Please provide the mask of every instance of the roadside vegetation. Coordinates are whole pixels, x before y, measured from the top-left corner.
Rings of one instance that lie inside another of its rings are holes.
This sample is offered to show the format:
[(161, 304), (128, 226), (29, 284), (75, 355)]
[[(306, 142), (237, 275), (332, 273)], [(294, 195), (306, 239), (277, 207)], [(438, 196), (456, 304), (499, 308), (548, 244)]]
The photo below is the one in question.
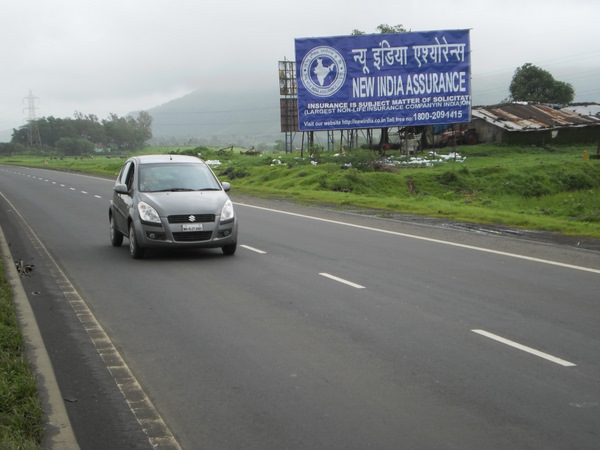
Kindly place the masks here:
[(31, 121), (17, 129), (13, 129), (13, 135), (10, 143), (0, 143), (0, 154), (12, 153), (27, 154), (34, 154), (38, 152), (42, 142), (45, 148), (52, 148), (64, 155), (77, 156), (88, 154), (98, 149), (113, 149), (117, 151), (130, 151), (143, 147), (152, 136), (152, 123), (153, 119), (146, 111), (140, 111), (136, 120), (133, 116), (121, 117), (111, 113), (107, 119), (100, 120), (94, 115), (84, 115), (76, 112), (73, 118), (64, 118), (45, 117)]
[[(478, 223), (494, 224), (573, 235), (600, 238), (600, 160), (589, 158), (596, 155), (595, 145), (580, 145), (555, 147), (511, 146), (496, 144), (483, 144), (471, 146), (458, 146), (454, 155), (451, 148), (437, 149), (435, 157), (426, 150), (409, 159), (397, 151), (388, 151), (386, 155), (360, 149), (339, 153), (327, 152), (315, 147), (312, 152), (285, 154), (266, 153), (257, 155), (242, 154), (240, 149), (217, 150), (205, 147), (187, 148), (149, 147), (137, 153), (183, 153), (200, 156), (209, 162), (221, 180), (231, 182), (233, 194), (289, 199), (301, 203), (326, 205), (336, 208), (379, 210), (379, 214), (406, 213)], [(97, 155), (93, 157), (66, 157), (8, 156), (0, 158), (0, 163), (42, 167), (91, 173), (111, 177), (116, 176), (126, 156), (110, 157)]]
[(232, 161), (217, 169), (217, 173), (230, 179), (235, 190), (254, 195), (288, 197), (303, 201), (381, 210), (382, 216), (387, 212), (402, 212), (472, 222), (545, 230), (574, 235), (600, 237), (600, 160), (584, 160), (584, 151), (590, 152), (592, 148), (578, 147), (559, 148), (509, 147), (493, 145), (459, 147), (457, 157), (439, 158), (441, 154), (448, 155), (451, 150), (442, 151), (437, 158), (427, 154), (409, 160), (390, 151), (385, 158), (373, 159), (368, 151), (331, 155), (322, 154), (316, 157), (319, 164), (315, 166), (310, 158), (299, 158), (295, 156), (267, 157), (257, 160), (251, 165), (245, 161)]
[(0, 449), (39, 449), (43, 433), (41, 408), (35, 378), (31, 371), (25, 352), (23, 339), (18, 324), (13, 303), (10, 286), (5, 276), (5, 266), (0, 260)]

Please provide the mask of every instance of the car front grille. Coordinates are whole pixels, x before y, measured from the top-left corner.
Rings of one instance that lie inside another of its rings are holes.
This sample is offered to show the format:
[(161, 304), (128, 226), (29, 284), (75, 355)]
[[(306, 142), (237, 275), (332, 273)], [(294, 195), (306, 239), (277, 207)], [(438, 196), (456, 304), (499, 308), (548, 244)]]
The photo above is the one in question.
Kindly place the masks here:
[(215, 222), (215, 214), (187, 214), (185, 215), (176, 215), (168, 216), (168, 221), (170, 224), (189, 223), (202, 223)]
[(204, 241), (209, 240), (212, 236), (212, 231), (201, 231), (197, 232), (174, 232), (173, 235), (174, 240), (178, 242), (185, 242)]

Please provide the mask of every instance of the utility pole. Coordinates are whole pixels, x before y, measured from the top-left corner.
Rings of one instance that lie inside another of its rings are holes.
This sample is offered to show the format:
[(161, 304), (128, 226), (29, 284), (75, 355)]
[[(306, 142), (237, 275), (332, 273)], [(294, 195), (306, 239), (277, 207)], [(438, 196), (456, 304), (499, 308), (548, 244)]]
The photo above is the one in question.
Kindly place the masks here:
[(28, 146), (37, 145), (41, 146), (41, 139), (38, 126), (37, 126), (35, 110), (35, 101), (38, 97), (34, 97), (30, 89), (28, 96), (23, 99), (28, 101), (28, 105), (26, 109), (28, 110), (28, 117), (27, 121), (28, 125)]

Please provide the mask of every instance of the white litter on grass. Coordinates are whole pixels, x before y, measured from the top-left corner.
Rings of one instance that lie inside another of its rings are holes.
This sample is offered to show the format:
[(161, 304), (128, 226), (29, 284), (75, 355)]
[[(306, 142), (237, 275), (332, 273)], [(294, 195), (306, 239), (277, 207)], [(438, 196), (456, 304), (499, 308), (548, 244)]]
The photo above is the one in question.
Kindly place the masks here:
[(450, 153), (446, 155), (442, 155), (434, 153), (435, 152), (430, 152), (430, 156), (433, 156), (438, 158), (439, 159), (447, 160), (454, 159), (460, 162), (462, 162), (467, 159), (466, 158), (455, 152)]
[(218, 160), (208, 160), (204, 162), (210, 166), (217, 166), (221, 165), (221, 162)]
[(444, 163), (448, 161), (464, 162), (466, 158), (454, 152), (445, 155), (434, 153), (436, 152), (429, 152), (429, 158), (421, 157), (412, 157), (407, 160), (406, 159), (396, 160), (391, 157), (384, 162), (391, 164), (398, 165), (421, 165), (427, 167), (433, 167), (435, 164)]
[[(457, 153), (453, 152), (446, 154), (439, 154), (435, 152), (430, 152), (429, 157), (419, 156), (414, 156), (407, 159), (403, 156), (390, 156), (384, 159), (378, 160), (379, 164), (394, 166), (413, 166), (432, 167), (438, 164), (442, 164), (448, 161), (463, 162), (467, 159), (466, 158)], [(279, 157), (271, 160), (271, 167), (284, 164)], [(353, 167), (352, 163), (344, 163), (341, 168), (348, 169)], [(336, 157), (346, 157), (346, 153), (336, 154), (332, 156)], [(295, 161), (305, 161), (307, 158), (295, 157)], [(310, 164), (315, 166), (319, 164), (317, 161), (311, 159)], [(214, 163), (218, 165), (222, 164), (218, 161), (207, 161), (208, 164)]]

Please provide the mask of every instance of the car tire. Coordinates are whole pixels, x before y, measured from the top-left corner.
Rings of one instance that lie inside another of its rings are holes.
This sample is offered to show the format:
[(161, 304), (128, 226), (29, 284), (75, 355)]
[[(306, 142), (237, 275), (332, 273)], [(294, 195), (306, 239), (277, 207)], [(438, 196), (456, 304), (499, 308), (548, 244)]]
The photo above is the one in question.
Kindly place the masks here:
[(237, 247), (237, 243), (232, 243), (234, 244), (229, 244), (222, 247), (222, 250), (225, 255), (233, 255), (235, 252)]
[(133, 224), (130, 224), (129, 229), (129, 248), (131, 257), (135, 259), (139, 259), (143, 258), (144, 254), (144, 249), (140, 247), (137, 241), (136, 237), (136, 233)]
[(124, 236), (121, 232), (116, 229), (115, 224), (114, 218), (111, 213), (110, 218), (110, 226), (109, 224), (110, 232), (110, 240), (112, 245), (116, 247), (118, 247), (122, 245)]

